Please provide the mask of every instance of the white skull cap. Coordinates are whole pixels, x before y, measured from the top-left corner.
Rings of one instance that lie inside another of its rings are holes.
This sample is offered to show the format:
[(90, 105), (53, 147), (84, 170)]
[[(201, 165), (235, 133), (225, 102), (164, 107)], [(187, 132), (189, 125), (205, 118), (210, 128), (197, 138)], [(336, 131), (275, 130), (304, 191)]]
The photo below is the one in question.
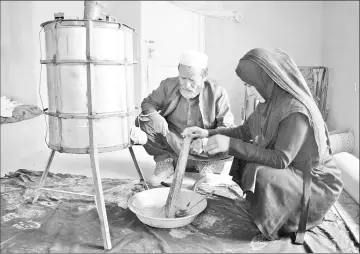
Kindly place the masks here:
[(182, 53), (180, 59), (180, 64), (192, 67), (201, 69), (205, 69), (207, 68), (208, 60), (208, 56), (204, 53), (192, 50), (190, 50)]

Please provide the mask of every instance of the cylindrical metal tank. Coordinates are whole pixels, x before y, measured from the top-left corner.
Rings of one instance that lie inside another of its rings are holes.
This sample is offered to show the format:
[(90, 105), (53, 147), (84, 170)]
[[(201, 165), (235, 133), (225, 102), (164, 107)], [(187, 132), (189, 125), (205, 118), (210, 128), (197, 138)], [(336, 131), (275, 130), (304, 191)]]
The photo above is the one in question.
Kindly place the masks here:
[(136, 62), (134, 51), (134, 30), (126, 25), (114, 22), (87, 20), (53, 20), (41, 24), (45, 33), (46, 57), (41, 63), (46, 64), (47, 76), (48, 99), (49, 103), (47, 114), (49, 122), (49, 148), (60, 152), (71, 153), (89, 153), (89, 119), (93, 119), (93, 131), (99, 152), (115, 151), (126, 148), (130, 145), (130, 128), (133, 123), (135, 111), (134, 98), (134, 82)]

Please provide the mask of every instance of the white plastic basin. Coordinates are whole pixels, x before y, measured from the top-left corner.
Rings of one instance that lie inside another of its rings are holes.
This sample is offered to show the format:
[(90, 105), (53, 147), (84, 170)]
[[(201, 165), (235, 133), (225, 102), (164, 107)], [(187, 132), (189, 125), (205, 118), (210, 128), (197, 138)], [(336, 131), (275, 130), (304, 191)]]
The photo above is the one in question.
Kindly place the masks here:
[[(188, 215), (184, 217), (180, 218), (166, 218), (163, 210), (161, 213), (161, 208), (164, 207), (169, 193), (170, 188), (155, 188), (138, 193), (131, 197), (128, 201), (128, 206), (130, 210), (136, 214), (140, 221), (147, 225), (154, 227), (161, 228), (175, 228), (184, 226), (189, 224), (195, 220), (196, 216), (202, 212), (206, 208), (207, 204), (207, 200), (205, 199), (191, 209)], [(189, 208), (190, 207), (203, 198), (203, 195), (191, 190), (185, 189), (181, 189), (179, 204), (179, 209), (186, 208), (187, 204), (190, 202)]]

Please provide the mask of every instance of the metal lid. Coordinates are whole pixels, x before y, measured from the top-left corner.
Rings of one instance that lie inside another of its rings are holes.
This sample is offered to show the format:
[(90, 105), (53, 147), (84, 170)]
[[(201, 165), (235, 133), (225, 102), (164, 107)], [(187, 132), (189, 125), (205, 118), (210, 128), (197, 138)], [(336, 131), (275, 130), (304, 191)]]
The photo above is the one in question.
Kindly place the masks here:
[(49, 25), (52, 24), (58, 23), (60, 27), (61, 26), (85, 26), (85, 23), (89, 21), (92, 21), (95, 27), (99, 26), (100, 27), (110, 27), (117, 28), (126, 27), (134, 31), (135, 31), (135, 29), (127, 25), (122, 23), (109, 21), (101, 20), (97, 20), (79, 19), (60, 19), (56, 20), (52, 20), (41, 23), (41, 25), (40, 26), (44, 28)]

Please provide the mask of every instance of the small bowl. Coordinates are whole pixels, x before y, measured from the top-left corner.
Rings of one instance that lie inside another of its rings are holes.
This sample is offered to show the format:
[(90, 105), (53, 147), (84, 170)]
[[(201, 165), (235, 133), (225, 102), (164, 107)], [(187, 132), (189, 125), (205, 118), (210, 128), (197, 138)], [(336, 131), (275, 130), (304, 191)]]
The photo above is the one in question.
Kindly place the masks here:
[[(198, 214), (200, 214), (206, 208), (207, 204), (206, 198), (190, 210), (188, 215), (184, 217), (178, 218), (166, 218), (163, 216), (158, 217), (154, 216), (154, 208), (159, 210), (160, 208), (165, 206), (166, 202), (170, 189), (171, 188), (155, 188), (140, 192), (131, 197), (128, 201), (128, 206), (130, 210), (136, 214), (139, 220), (145, 224), (153, 227), (162, 228), (175, 228), (184, 226), (189, 224), (193, 222)], [(189, 208), (190, 207), (203, 198), (203, 195), (191, 190), (185, 189), (181, 189), (178, 209), (186, 208), (187, 204), (190, 202)]]

